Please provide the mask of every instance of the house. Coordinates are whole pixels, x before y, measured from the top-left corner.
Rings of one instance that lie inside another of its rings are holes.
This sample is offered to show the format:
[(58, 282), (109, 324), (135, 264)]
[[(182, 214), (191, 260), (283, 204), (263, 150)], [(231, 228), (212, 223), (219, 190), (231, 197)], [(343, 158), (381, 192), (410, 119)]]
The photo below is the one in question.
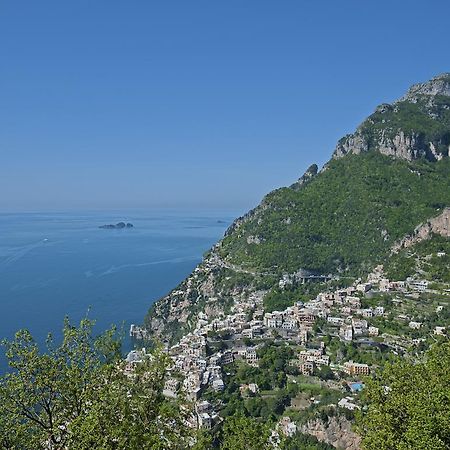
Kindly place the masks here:
[(297, 320), (298, 320), (300, 324), (309, 325), (309, 326), (313, 325), (316, 319), (315, 315), (311, 312), (307, 310), (301, 310), (297, 315)]
[(434, 330), (434, 334), (444, 336), (446, 333), (446, 327), (438, 326), (436, 326)]
[(199, 402), (196, 406), (197, 413), (211, 412), (212, 408), (212, 407), (211, 403), (205, 400), (206, 401)]
[(389, 279), (383, 278), (384, 279), (380, 279), (379, 284), (379, 290), (382, 292), (388, 292), (390, 289), (390, 283)]
[(344, 319), (340, 317), (334, 317), (331, 316), (327, 317), (327, 322), (331, 325), (336, 326), (340, 326), (344, 324)]
[(246, 350), (245, 357), (246, 360), (249, 365), (257, 366), (259, 357), (257, 357), (256, 348), (252, 347), (248, 347)]
[(353, 329), (351, 325), (347, 325), (340, 328), (339, 334), (342, 340), (347, 341), (352, 341), (353, 339)]
[(207, 429), (207, 430), (211, 429), (212, 425), (212, 421), (211, 416), (207, 413), (206, 412), (204, 413), (198, 414), (198, 424), (199, 428)]
[(227, 350), (222, 354), (221, 361), (223, 365), (225, 365), (233, 363), (234, 359), (234, 356), (232, 351), (231, 350)]
[(362, 309), (359, 311), (361, 315), (365, 318), (369, 318), (373, 317), (373, 312), (371, 308), (366, 308), (368, 309)]
[(298, 335), (298, 339), (300, 343), (305, 344), (307, 342), (308, 338), (308, 333), (306, 329), (302, 329), (304, 330), (299, 330)]
[(362, 319), (358, 319), (352, 318), (352, 323), (354, 335), (362, 335), (366, 333), (367, 331), (368, 324), (366, 320)]
[(356, 290), (360, 292), (365, 293), (369, 291), (372, 287), (372, 284), (370, 283), (361, 283), (356, 286)]
[(428, 281), (426, 280), (414, 280), (408, 279), (408, 284), (410, 288), (416, 291), (421, 292), (425, 291), (428, 287)]
[(246, 338), (253, 339), (254, 335), (253, 334), (253, 329), (251, 328), (247, 329), (242, 330), (242, 337)]
[(297, 328), (297, 322), (291, 319), (288, 319), (282, 323), (282, 329), (288, 330), (292, 330)]
[(187, 400), (191, 401), (195, 401), (199, 399), (200, 397), (201, 392), (201, 388), (199, 387), (197, 387), (190, 391), (189, 390), (186, 396)]
[(141, 363), (143, 361), (143, 357), (145, 353), (145, 349), (141, 350), (133, 350), (128, 353), (126, 359), (127, 364), (134, 365)]
[(276, 311), (272, 312), (274, 313), (266, 313), (264, 316), (264, 324), (269, 328), (279, 328), (282, 326), (283, 320), (282, 316), (281, 316), (280, 312)]
[(212, 386), (215, 391), (223, 391), (224, 389), (224, 383), (222, 379), (220, 378), (213, 380)]
[(244, 384), (239, 387), (241, 395), (245, 394), (249, 392), (255, 394), (259, 392), (259, 388), (257, 384), (255, 383), (251, 383), (247, 384)]
[(342, 398), (338, 403), (338, 406), (352, 411), (358, 409), (358, 410), (361, 408), (354, 403), (353, 404), (354, 399), (351, 397), (344, 397), (346, 398)]
[(321, 357), (317, 358), (316, 358), (314, 362), (318, 365), (329, 365), (330, 361), (330, 357), (327, 355), (322, 355)]
[(172, 398), (176, 398), (177, 396), (177, 392), (179, 384), (178, 380), (171, 378), (165, 382), (164, 388), (162, 392), (165, 397)]
[(369, 336), (378, 336), (379, 332), (379, 329), (377, 327), (369, 326), (368, 328), (368, 332)]
[(349, 375), (369, 375), (370, 371), (369, 366), (366, 364), (354, 363), (353, 361), (349, 361), (349, 362), (344, 363), (344, 372), (348, 374)]
[(421, 322), (410, 321), (408, 325), (411, 329), (417, 330), (421, 328), (422, 324)]
[(314, 362), (310, 361), (304, 361), (299, 364), (299, 371), (304, 375), (312, 375), (314, 371), (314, 366), (315, 368)]
[(347, 298), (346, 296), (346, 304), (350, 305), (353, 308), (360, 308), (361, 306), (361, 300), (357, 297), (352, 296), (348, 296)]

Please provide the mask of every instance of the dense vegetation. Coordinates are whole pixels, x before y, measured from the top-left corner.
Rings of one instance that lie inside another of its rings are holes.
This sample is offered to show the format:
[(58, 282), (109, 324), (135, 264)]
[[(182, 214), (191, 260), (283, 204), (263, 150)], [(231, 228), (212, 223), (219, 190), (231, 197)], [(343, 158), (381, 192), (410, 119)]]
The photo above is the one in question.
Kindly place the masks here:
[(76, 450), (99, 449), (182, 449), (188, 447), (189, 439), (192, 434), (183, 423), (183, 415), (175, 404), (168, 403), (161, 394), (167, 363), (167, 357), (157, 352), (138, 367), (131, 378), (124, 373), (125, 363), (120, 354), (120, 343), (111, 330), (96, 338), (92, 334), (93, 321), (83, 320), (77, 328), (65, 320), (63, 342), (57, 347), (49, 337), (46, 353), (41, 353), (31, 335), (25, 330), (17, 333), (13, 341), (5, 342), (11, 371), (0, 379), (0, 448), (7, 450), (52, 450), (67, 449)]
[(421, 362), (416, 364), (400, 359), (393, 364), (388, 364), (382, 372), (375, 378), (367, 381), (367, 385), (364, 391), (367, 404), (367, 408), (359, 419), (359, 429), (363, 436), (363, 445), (366, 450), (390, 450), (419, 449), (442, 450), (450, 448), (450, 343), (448, 342), (435, 345)]
[[(282, 188), (267, 195), (262, 204), (244, 224), (225, 237), (220, 248), (222, 256), (240, 266), (281, 273), (285, 271), (293, 272), (301, 268), (325, 274), (332, 273), (360, 274), (372, 265), (383, 261), (393, 243), (412, 231), (421, 222), (438, 214), (441, 209), (450, 204), (450, 158), (433, 163), (423, 160), (411, 162), (390, 158), (375, 152), (359, 155), (348, 155), (341, 159), (329, 161), (328, 167), (300, 189)], [(252, 236), (259, 238), (259, 244), (248, 238)]]

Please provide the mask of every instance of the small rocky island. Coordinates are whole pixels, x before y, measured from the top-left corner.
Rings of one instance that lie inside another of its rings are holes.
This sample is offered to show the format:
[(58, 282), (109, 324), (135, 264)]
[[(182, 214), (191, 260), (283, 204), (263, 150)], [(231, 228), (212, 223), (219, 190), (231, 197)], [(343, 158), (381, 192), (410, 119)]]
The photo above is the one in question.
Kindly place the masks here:
[(133, 224), (132, 223), (118, 222), (120, 223), (112, 224), (108, 224), (100, 226), (99, 227), (99, 228), (104, 229), (116, 229), (133, 228)]

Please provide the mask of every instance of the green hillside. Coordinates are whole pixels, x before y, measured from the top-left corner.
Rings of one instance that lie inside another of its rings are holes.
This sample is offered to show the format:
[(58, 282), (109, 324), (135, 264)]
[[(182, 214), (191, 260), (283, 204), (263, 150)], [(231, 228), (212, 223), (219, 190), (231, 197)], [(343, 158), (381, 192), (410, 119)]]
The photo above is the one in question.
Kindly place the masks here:
[(412, 231), (419, 223), (438, 214), (444, 206), (450, 205), (450, 162), (448, 157), (436, 162), (421, 160), (411, 162), (382, 155), (377, 152), (368, 152), (360, 155), (348, 155), (342, 158), (331, 160), (326, 168), (300, 189), (283, 188), (268, 194), (262, 203), (241, 226), (237, 227), (225, 237), (220, 247), (220, 253), (226, 260), (241, 267), (278, 272), (294, 272), (301, 268), (324, 274), (335, 273), (359, 274), (375, 263), (382, 262), (394, 242)]

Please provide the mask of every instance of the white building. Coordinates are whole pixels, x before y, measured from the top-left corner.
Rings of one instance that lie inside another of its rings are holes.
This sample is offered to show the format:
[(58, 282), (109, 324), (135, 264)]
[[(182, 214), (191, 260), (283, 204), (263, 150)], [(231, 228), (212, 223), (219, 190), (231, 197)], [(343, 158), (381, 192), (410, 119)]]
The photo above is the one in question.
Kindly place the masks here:
[(198, 414), (198, 420), (199, 428), (207, 429), (207, 430), (211, 429), (212, 425), (212, 423), (211, 416), (207, 413), (206, 412), (204, 413)]
[(220, 377), (219, 379), (215, 379), (212, 384), (213, 389), (217, 391), (223, 391), (224, 389), (224, 383), (222, 379)]
[(352, 411), (355, 410), (359, 410), (360, 408), (359, 406), (352, 402), (355, 400), (351, 397), (344, 397), (346, 398), (342, 398), (338, 403), (338, 406)]

